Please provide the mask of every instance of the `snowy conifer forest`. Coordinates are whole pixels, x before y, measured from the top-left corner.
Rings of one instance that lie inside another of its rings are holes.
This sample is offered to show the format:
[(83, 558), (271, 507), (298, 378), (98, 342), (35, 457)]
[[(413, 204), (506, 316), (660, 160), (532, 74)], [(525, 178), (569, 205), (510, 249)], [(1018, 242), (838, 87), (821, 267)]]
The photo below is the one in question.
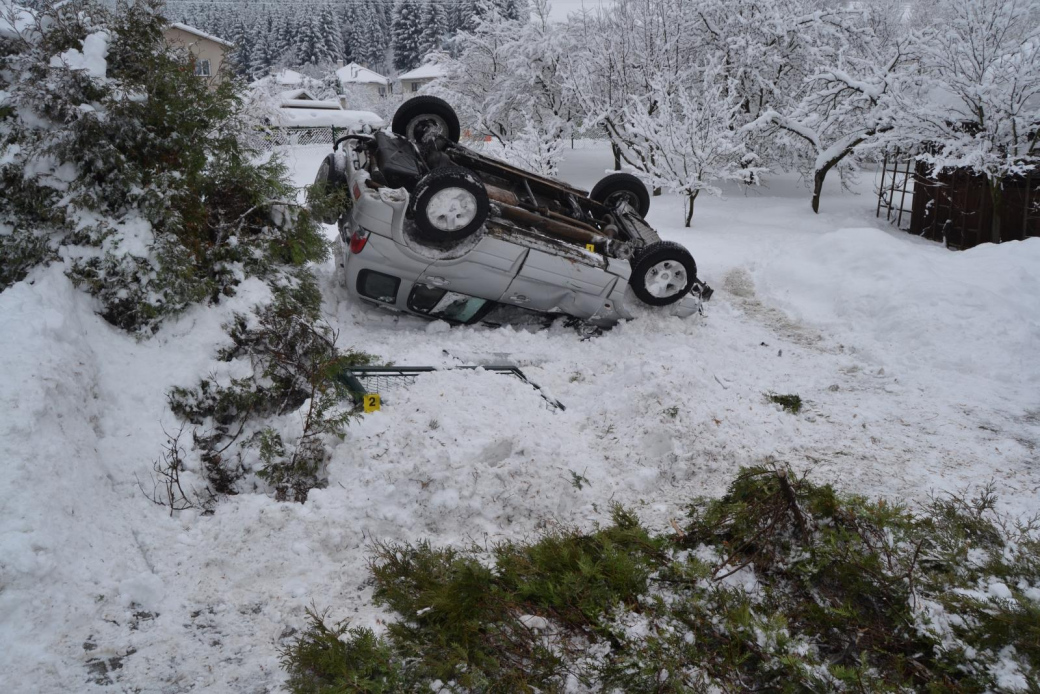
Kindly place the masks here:
[(213, 1), (171, 0), (165, 5), (168, 16), (235, 43), (235, 70), (256, 79), (279, 67), (310, 67), (311, 71), (332, 68), (342, 63), (357, 62), (384, 74), (407, 71), (417, 67), (428, 52), (446, 47), (460, 31), (473, 29), (488, 12), (493, 11), (505, 18), (518, 19), (527, 15), (526, 0), (502, 0), (492, 3), (481, 0), (362, 0), (283, 2), (268, 0), (217, 0)]
[[(0, 692), (440, 692), (808, 692), (1035, 693), (1040, 679), (1040, 360), (1040, 0), (604, 0), (562, 17), (546, 0), (0, 0)], [(632, 281), (649, 245), (623, 256), (549, 235), (572, 211), (522, 203), (507, 174), (483, 185), (490, 217), (471, 239), (447, 245), (393, 237), (416, 218), (423, 187), (437, 175), (476, 176), (431, 162), (455, 148), (529, 172), (527, 196), (564, 181), (576, 216), (593, 200), (610, 215), (578, 222), (587, 233), (626, 218), (663, 247), (689, 249), (692, 274), (715, 290), (662, 306), (639, 300)], [(351, 61), (391, 77), (426, 66), (418, 103), (451, 105), (441, 139), (409, 130), (407, 93), (343, 86), (334, 71)], [(507, 209), (540, 221), (493, 298), (466, 296), (461, 261), (478, 252), (502, 266)], [(273, 113), (283, 105), (351, 119), (355, 143), (333, 154), (328, 124), (282, 140)], [(222, 73), (207, 76), (193, 50), (165, 38), (176, 21), (233, 43)], [(511, 286), (539, 253), (569, 273), (538, 312)], [(383, 137), (425, 161), (420, 183), (392, 184), (370, 164)], [(630, 314), (606, 323), (574, 315), (580, 291), (610, 309), (616, 289)], [(409, 249), (396, 282), (365, 290), (362, 275), (387, 266), (394, 243)], [(608, 204), (596, 187), (619, 176), (640, 193)], [(922, 232), (906, 232), (955, 197), (967, 206)], [(496, 310), (461, 318), (436, 311), (476, 299)], [(974, 225), (984, 241), (967, 249), (953, 241), (956, 226)], [(292, 71), (304, 80), (287, 86), (274, 74)], [(443, 292), (422, 311), (414, 297)]]

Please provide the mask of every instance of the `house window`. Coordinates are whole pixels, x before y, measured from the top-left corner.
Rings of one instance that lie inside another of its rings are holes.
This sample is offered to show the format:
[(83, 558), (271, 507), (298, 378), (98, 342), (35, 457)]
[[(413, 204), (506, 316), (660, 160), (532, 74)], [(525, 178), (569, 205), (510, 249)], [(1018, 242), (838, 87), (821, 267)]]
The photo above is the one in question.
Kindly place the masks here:
[(411, 92), (415, 92), (419, 91), (420, 84), (417, 82), (412, 82), (411, 85)]
[(386, 90), (385, 86), (379, 86), (378, 89), (379, 96), (384, 97), (386, 96)]
[(211, 76), (210, 63), (209, 59), (200, 59), (195, 61), (195, 74), (198, 76), (207, 77)]

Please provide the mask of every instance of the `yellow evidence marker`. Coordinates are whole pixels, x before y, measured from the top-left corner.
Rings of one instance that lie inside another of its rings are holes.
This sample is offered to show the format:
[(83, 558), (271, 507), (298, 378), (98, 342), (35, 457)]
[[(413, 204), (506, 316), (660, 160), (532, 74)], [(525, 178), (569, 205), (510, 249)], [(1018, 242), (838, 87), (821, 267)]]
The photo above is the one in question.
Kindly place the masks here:
[(381, 410), (381, 402), (380, 395), (376, 393), (371, 393), (363, 395), (363, 412), (368, 413)]
[(595, 253), (596, 251), (595, 245), (590, 243), (585, 245), (585, 248), (589, 251)]

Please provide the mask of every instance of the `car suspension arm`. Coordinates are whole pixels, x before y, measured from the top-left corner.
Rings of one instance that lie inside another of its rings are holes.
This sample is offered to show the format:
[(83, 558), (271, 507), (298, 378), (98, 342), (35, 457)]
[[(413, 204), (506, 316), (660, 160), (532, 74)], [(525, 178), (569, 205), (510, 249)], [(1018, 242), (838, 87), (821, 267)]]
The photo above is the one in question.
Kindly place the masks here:
[(500, 204), (503, 216), (508, 219), (541, 228), (551, 234), (582, 243), (606, 246), (609, 237), (587, 224), (566, 218), (545, 208), (524, 209), (529, 206), (522, 203), (517, 195), (507, 190), (488, 184), (484, 184), (490, 199)]

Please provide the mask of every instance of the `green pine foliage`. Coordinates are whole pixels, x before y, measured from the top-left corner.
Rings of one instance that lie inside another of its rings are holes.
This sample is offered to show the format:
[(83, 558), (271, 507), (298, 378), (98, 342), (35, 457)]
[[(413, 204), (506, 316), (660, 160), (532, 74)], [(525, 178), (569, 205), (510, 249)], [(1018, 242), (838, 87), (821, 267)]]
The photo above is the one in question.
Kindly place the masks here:
[(839, 493), (778, 468), (742, 469), (722, 499), (695, 501), (685, 522), (666, 534), (648, 532), (634, 515), (617, 507), (610, 525), (589, 533), (556, 530), (533, 542), (505, 543), (490, 550), (390, 544), (377, 547), (372, 566), (375, 601), (397, 614), (383, 635), (330, 622), (326, 614), (310, 613), (311, 627), (282, 654), (292, 692), (430, 691), (436, 682), (454, 692), (564, 692), (580, 685), (593, 691), (658, 692), (761, 691), (945, 692), (1034, 691), (1040, 668), (1038, 602), (1040, 551), (1036, 523), (1016, 523), (995, 513), (992, 491), (984, 488), (975, 498), (943, 496), (919, 511)]
[[(0, 194), (7, 203), (0, 212), (0, 290), (23, 278), (36, 265), (60, 258), (73, 281), (99, 299), (101, 316), (113, 324), (140, 335), (154, 332), (164, 319), (196, 303), (216, 302), (232, 293), (244, 278), (254, 276), (274, 282), (293, 269), (327, 257), (327, 244), (309, 210), (296, 204), (296, 194), (278, 160), (260, 162), (243, 140), (246, 121), (241, 98), (242, 84), (226, 73), (214, 81), (196, 78), (191, 55), (165, 46), (159, 0), (122, 0), (113, 11), (94, 2), (57, 4), (36, 14), (34, 23), (16, 36), (0, 37), (0, 92), (5, 94), (0, 116)], [(107, 45), (102, 71), (81, 68), (75, 57), (100, 37)]]
[(303, 502), (311, 489), (324, 487), (329, 441), (343, 437), (347, 426), (356, 413), (341, 375), (349, 367), (372, 362), (371, 355), (336, 348), (337, 334), (319, 318), (320, 295), (311, 275), (300, 272), (289, 285), (277, 289), (274, 301), (257, 307), (252, 315), (237, 314), (226, 328), (231, 342), (217, 353), (221, 361), (249, 363), (249, 377), (224, 379), (204, 378), (193, 388), (173, 388), (167, 397), (172, 412), (193, 428), (193, 462), (188, 465), (204, 477), (209, 493), (203, 497), (213, 499), (263, 485), (272, 490), (276, 499)]

